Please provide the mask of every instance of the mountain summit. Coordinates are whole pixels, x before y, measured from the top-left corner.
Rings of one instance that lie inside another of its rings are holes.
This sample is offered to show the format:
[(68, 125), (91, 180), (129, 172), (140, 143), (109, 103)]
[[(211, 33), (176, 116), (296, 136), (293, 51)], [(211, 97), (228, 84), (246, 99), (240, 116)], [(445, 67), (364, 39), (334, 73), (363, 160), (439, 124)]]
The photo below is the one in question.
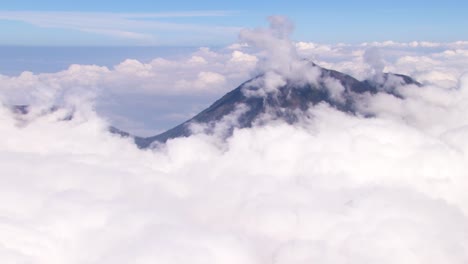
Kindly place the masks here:
[(188, 136), (192, 133), (190, 127), (195, 124), (208, 125), (213, 124), (234, 113), (236, 119), (229, 131), (236, 127), (241, 128), (250, 127), (265, 114), (278, 119), (282, 119), (289, 123), (293, 123), (298, 120), (298, 116), (312, 105), (324, 102), (339, 110), (353, 114), (357, 113), (356, 102), (356, 97), (365, 93), (374, 94), (380, 92), (388, 93), (401, 98), (396, 88), (403, 85), (414, 85), (418, 86), (422, 85), (410, 77), (405, 75), (386, 73), (381, 74), (370, 80), (360, 81), (347, 74), (317, 66), (316, 64), (310, 63), (310, 68), (316, 72), (316, 79), (310, 83), (290, 78), (286, 78), (273, 90), (264, 89), (268, 84), (268, 74), (262, 74), (242, 84), (219, 99), (209, 107), (190, 119), (181, 124), (158, 135), (145, 138), (135, 137), (136, 144), (141, 148), (147, 148), (154, 142), (164, 143), (169, 139)]

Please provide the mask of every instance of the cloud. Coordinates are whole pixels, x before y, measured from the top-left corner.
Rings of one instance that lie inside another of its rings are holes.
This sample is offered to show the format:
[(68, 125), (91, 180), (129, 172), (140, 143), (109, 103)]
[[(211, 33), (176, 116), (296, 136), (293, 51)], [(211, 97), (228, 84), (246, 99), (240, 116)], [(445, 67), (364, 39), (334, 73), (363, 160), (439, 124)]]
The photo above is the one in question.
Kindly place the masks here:
[[(24, 72), (16, 76), (10, 76), (0, 75), (0, 95), (6, 104), (42, 104), (44, 108), (64, 104), (64, 94), (71, 93), (81, 93), (96, 98), (95, 104), (100, 113), (110, 120), (116, 126), (124, 130), (140, 135), (141, 131), (145, 131), (144, 135), (151, 135), (183, 120), (161, 123), (161, 116), (180, 111), (193, 114), (201, 110), (214, 99), (218, 97), (251, 78), (258, 60), (256, 55), (236, 50), (223, 49), (216, 51), (203, 47), (195, 51), (172, 58), (159, 57), (145, 61), (133, 59), (127, 59), (113, 66), (83, 65), (74, 64), (59, 72), (45, 73)], [(164, 103), (175, 100), (177, 96), (191, 98), (195, 97), (199, 100), (190, 99), (188, 104), (179, 103), (171, 104)], [(156, 114), (150, 119), (137, 113), (143, 109)]]
[[(448, 88), (456, 86), (459, 78), (464, 73), (467, 66), (464, 54), (468, 47), (464, 41), (453, 42), (449, 43), (433, 43), (429, 44), (423, 41), (415, 42), (403, 43), (389, 41), (383, 42), (364, 43), (355, 45), (351, 44), (325, 44), (305, 42), (301, 42), (295, 43), (300, 56), (311, 59), (320, 65), (350, 74), (360, 79), (367, 79), (375, 71), (376, 62), (379, 69), (378, 71), (400, 73), (411, 76), (424, 83), (431, 84)], [(363, 55), (373, 50), (377, 50), (380, 58), (372, 63)]]
[(218, 37), (234, 35), (241, 29), (237, 27), (208, 26), (195, 24), (163, 22), (161, 19), (176, 18), (218, 17), (232, 15), (232, 12), (224, 11), (205, 11), (183, 12), (151, 13), (110, 13), (102, 12), (98, 13), (88, 12), (57, 12), (35, 11), (0, 11), (0, 19), (14, 21), (19, 21), (43, 28), (57, 28), (74, 30), (136, 41), (140, 44), (160, 44), (164, 42), (160, 37), (160, 32), (197, 32), (198, 34), (213, 35)]
[(289, 38), (294, 28), (293, 24), (288, 18), (281, 16), (272, 16), (268, 18), (270, 24), (269, 28), (245, 29), (240, 32), (240, 40), (260, 51), (260, 61), (258, 67), (259, 74), (262, 74), (261, 78), (257, 79), (252, 82), (252, 86), (261, 88), (254, 91), (245, 91), (246, 95), (263, 96), (266, 94), (276, 92), (278, 88), (285, 85), (287, 81), (304, 84), (311, 83), (316, 83), (320, 74), (318, 70), (311, 62), (299, 57), (297, 50), (294, 44)]
[(385, 63), (382, 58), (377, 48), (369, 48), (371, 49), (367, 49), (363, 56), (364, 60), (373, 70), (373, 74), (379, 74), (383, 72), (385, 65)]
[[(216, 93), (225, 92), (249, 78), (257, 63), (257, 57), (240, 51), (216, 52), (212, 51), (208, 48), (201, 48), (197, 51), (177, 59), (155, 58), (147, 63), (133, 59), (127, 59), (112, 67), (92, 65), (70, 65), (68, 69), (53, 73), (40, 73), (24, 72), (17, 76), (8, 76), (0, 75), (2, 82), (1, 87), (10, 99), (21, 97), (28, 104), (28, 100), (23, 95), (29, 93), (34, 93), (43, 87), (47, 90), (59, 91), (74, 87), (81, 87), (88, 90), (94, 90), (104, 93), (113, 92), (122, 94), (135, 93), (141, 93), (161, 95), (168, 94), (195, 94), (200, 92), (199, 88), (203, 88), (203, 93)], [(178, 85), (183, 81), (186, 85)], [(217, 86), (208, 86), (212, 84)]]
[(195, 80), (192, 81), (182, 80), (176, 82), (175, 87), (179, 89), (200, 89), (202, 90), (207, 89), (212, 90), (217, 88), (214, 87), (218, 87), (224, 84), (226, 81), (225, 77), (223, 75), (213, 72), (200, 72)]
[[(457, 86), (460, 78), (468, 67), (466, 57), (468, 46), (464, 41), (428, 44), (423, 41), (403, 43), (391, 41), (356, 44), (337, 43), (333, 44), (291, 41), (287, 36), (294, 26), (284, 18), (272, 18), (272, 24), (269, 28), (251, 29), (243, 30), (239, 42), (220, 49), (201, 48), (175, 57), (163, 56), (143, 61), (130, 58), (112, 66), (90, 65), (74, 65), (59, 72), (51, 73), (36, 73), (26, 72), (17, 76), (0, 76), (2, 93), (5, 102), (12, 104), (23, 104), (56, 98), (61, 102), (64, 93), (72, 92), (77, 93), (87, 92), (90, 97), (97, 97), (96, 106), (101, 114), (107, 118), (115, 125), (135, 133), (146, 130), (145, 135), (154, 134), (178, 122), (161, 124), (160, 117), (179, 111), (184, 111), (182, 116), (202, 110), (218, 97), (258, 74), (265, 73), (272, 78), (265, 84), (273, 90), (289, 78), (301, 83), (314, 82), (317, 77), (317, 72), (310, 68), (304, 58), (324, 67), (347, 73), (361, 80), (371, 78), (375, 70), (364, 58), (366, 53), (373, 49), (379, 49), (379, 71), (406, 74), (427, 85), (433, 85), (449, 89)], [(149, 120), (142, 116), (138, 119), (139, 127), (130, 124), (135, 124), (136, 113), (143, 103), (146, 111), (154, 113), (155, 117)], [(164, 101), (174, 101), (174, 96), (189, 96), (196, 99), (186, 100), (170, 110)], [(330, 92), (335, 95), (336, 100), (340, 100), (340, 87), (331, 85), (334, 89)], [(205, 81), (210, 73), (217, 77), (212, 85)], [(138, 99), (138, 103), (132, 103), (138, 95), (146, 100)], [(286, 22), (284, 26), (279, 22)], [(124, 104), (126, 109), (122, 110)]]
[(237, 50), (232, 53), (232, 58), (231, 56), (230, 62), (236, 63), (240, 62), (241, 63), (245, 62), (248, 63), (256, 63), (258, 62), (258, 58), (255, 56), (244, 53), (240, 51)]
[(289, 36), (292, 32), (293, 27), (292, 23), (287, 18), (279, 16), (269, 17), (270, 27), (267, 29), (261, 28), (250, 30), (252, 29), (245, 29), (240, 32), (240, 40), (265, 52), (264, 57), (264, 64), (263, 62), (264, 71), (276, 71), (286, 76), (291, 71), (290, 66), (298, 60), (296, 51), (289, 38)]
[(88, 28), (84, 27), (79, 29), (80, 31), (102, 35), (106, 35), (108, 36), (115, 37), (123, 39), (128, 39), (142, 41), (142, 43), (155, 43), (157, 40), (153, 35), (122, 30), (108, 29), (104, 29)]
[[(244, 31), (242, 42), (248, 41), (250, 46), (216, 51), (205, 48), (177, 59), (159, 58), (146, 62), (129, 59), (111, 68), (94, 65), (73, 65), (61, 72), (36, 74), (25, 72), (18, 76), (1, 76), (0, 145), (0, 257), (4, 262), (17, 263), (266, 263), (468, 263), (468, 195), (466, 191), (468, 166), (468, 81), (464, 48), (445, 45), (439, 50), (407, 50), (395, 52), (393, 48), (379, 47), (383, 71), (413, 74), (427, 85), (422, 87), (406, 86), (397, 88), (403, 99), (386, 94), (364, 95), (357, 99), (363, 112), (370, 113), (371, 118), (343, 113), (325, 104), (313, 106), (297, 124), (291, 125), (278, 120), (243, 129), (235, 129), (232, 136), (223, 139), (225, 128), (236, 124), (236, 115), (246, 110), (242, 105), (215, 126), (215, 133), (206, 135), (202, 126), (192, 137), (175, 139), (152, 150), (138, 150), (131, 140), (107, 133), (108, 122), (94, 111), (94, 105), (103, 93), (111, 91), (125, 97), (133, 93), (145, 95), (153, 94), (197, 95), (214, 91), (227, 91), (237, 81), (245, 80), (257, 66), (266, 71), (265, 85), (272, 89), (284, 82), (286, 78), (311, 81), (314, 77), (302, 74), (315, 71), (300, 64), (302, 57), (318, 59), (320, 65), (364, 76), (372, 69), (363, 56), (368, 48), (357, 45), (296, 44), (286, 38), (292, 26), (282, 18), (271, 18), (271, 28)], [(33, 109), (22, 122), (4, 106), (26, 97), (31, 101)], [(328, 78), (327, 83), (338, 101), (343, 87)], [(51, 112), (39, 111), (54, 104), (62, 102), (62, 110)], [(74, 118), (64, 122), (68, 109), (73, 109)], [(440, 86), (437, 75), (442, 73), (445, 81)], [(187, 85), (176, 87), (179, 80), (185, 80)]]
[(77, 119), (62, 121), (47, 115), (34, 118), (27, 126), (17, 127), (11, 112), (0, 107), (0, 133), (9, 140), (0, 140), (0, 202), (0, 254), (3, 259), (13, 262), (58, 263), (126, 263), (134, 261), (142, 263), (259, 263), (271, 261), (275, 263), (334, 263), (342, 261), (357, 263), (376, 261), (391, 263), (419, 262), (432, 263), (467, 263), (468, 197), (465, 191), (468, 147), (466, 122), (468, 81), (462, 76), (457, 89), (449, 90), (439, 87), (408, 88), (404, 99), (383, 95), (369, 96), (366, 106), (376, 115), (373, 119), (348, 115), (323, 104), (309, 109), (311, 117), (294, 126), (279, 122), (272, 122), (259, 127), (235, 130), (234, 135), (223, 142), (215, 135), (198, 134), (191, 137), (172, 140), (166, 145), (150, 151), (138, 150), (130, 141), (105, 132), (106, 122), (82, 105), (76, 109)]

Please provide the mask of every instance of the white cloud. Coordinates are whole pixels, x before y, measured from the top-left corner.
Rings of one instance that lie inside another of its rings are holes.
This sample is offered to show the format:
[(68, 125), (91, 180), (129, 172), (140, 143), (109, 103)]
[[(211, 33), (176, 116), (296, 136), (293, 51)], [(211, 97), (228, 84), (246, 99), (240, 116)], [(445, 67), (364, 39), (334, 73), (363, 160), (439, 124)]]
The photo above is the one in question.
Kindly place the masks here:
[(261, 59), (258, 66), (259, 72), (263, 74), (262, 78), (255, 81), (252, 85), (256, 85), (257, 82), (263, 83), (259, 87), (264, 88), (254, 91), (244, 91), (246, 94), (258, 96), (268, 93), (276, 92), (279, 87), (285, 85), (287, 80), (293, 82), (300, 84), (316, 83), (320, 75), (319, 70), (307, 60), (303, 60), (298, 54), (296, 47), (289, 37), (293, 30), (294, 26), (286, 17), (278, 16), (269, 16), (270, 27), (267, 29), (260, 28), (251, 30), (247, 29), (241, 30), (240, 37), (242, 41), (259, 50), (259, 56)]
[(152, 151), (140, 151), (127, 140), (108, 134), (105, 130), (106, 123), (94, 114), (78, 107), (77, 119), (65, 122), (43, 116), (35, 119), (25, 127), (17, 127), (10, 114), (3, 107), (0, 112), (0, 132), (9, 139), (0, 142), (1, 173), (0, 196), (1, 256), (14, 262), (25, 261), (40, 263), (126, 263), (130, 261), (176, 263), (257, 263), (261, 262), (288, 263), (349, 261), (353, 263), (376, 260), (398, 263), (413, 262), (438, 263), (448, 260), (452, 263), (465, 263), (468, 259), (467, 237), (468, 231), (468, 197), (465, 190), (467, 165), (466, 112), (466, 78), (462, 77), (460, 89), (453, 91), (438, 87), (412, 88), (405, 94), (408, 99), (374, 97), (375, 105), (386, 108), (370, 108), (379, 115), (373, 119), (346, 115), (323, 104), (309, 110), (313, 118), (294, 126), (276, 122), (260, 127), (238, 130), (224, 143), (214, 136), (200, 135), (170, 141), (167, 145)]
[(213, 72), (200, 72), (195, 80), (189, 81), (184, 79), (176, 82), (175, 87), (176, 89), (187, 90), (191, 89), (196, 90), (215, 90), (219, 87), (225, 84), (226, 79), (223, 75)]
[[(150, 61), (126, 60), (112, 67), (105, 67), (97, 65), (74, 65), (63, 71), (54, 73), (34, 73), (26, 72), (18, 76), (0, 76), (2, 93), (5, 101), (15, 104), (46, 101), (56, 97), (59, 102), (65, 93), (75, 92), (80, 93), (86, 91), (91, 98), (93, 93), (98, 96), (97, 107), (106, 104), (111, 108), (113, 101), (109, 100), (109, 96), (122, 98), (128, 95), (162, 96), (189, 95), (213, 99), (234, 88), (252, 77), (264, 72), (274, 71), (267, 76), (276, 76), (275, 80), (267, 81), (271, 85), (284, 83), (286, 77), (303, 83), (314, 82), (319, 74), (302, 59), (306, 58), (322, 66), (347, 73), (361, 80), (371, 77), (376, 71), (374, 62), (372, 67), (364, 55), (369, 54), (369, 50), (378, 49), (379, 57), (377, 71), (400, 73), (409, 75), (425, 84), (441, 86), (448, 89), (457, 86), (460, 77), (468, 66), (466, 58), (467, 45), (464, 41), (449, 43), (436, 43), (428, 44), (421, 41), (417, 42), (401, 43), (390, 41), (384, 43), (350, 44), (329, 44), (305, 42), (292, 42), (286, 37), (292, 25), (283, 27), (277, 23), (269, 29), (244, 30), (240, 42), (218, 50), (202, 47), (198, 51), (176, 57), (159, 57)], [(116, 125), (122, 124), (123, 129), (132, 131), (141, 130), (126, 126), (119, 120)], [(105, 115), (115, 121), (107, 111)], [(131, 119), (123, 123), (131, 124)], [(206, 78), (211, 74), (214, 78)], [(126, 114), (120, 113), (121, 118)]]
[(256, 56), (250, 55), (237, 50), (233, 52), (230, 61), (231, 62), (238, 63), (236, 62), (244, 63), (242, 62), (251, 63), (257, 63), (258, 60)]
[(344, 102), (345, 98), (344, 100), (343, 93), (345, 92), (345, 88), (343, 86), (337, 79), (331, 78), (325, 78), (324, 81), (325, 87), (329, 90), (331, 99), (332, 99), (338, 102)]
[[(195, 88), (203, 88), (204, 93), (216, 93), (225, 92), (249, 78), (257, 63), (256, 56), (237, 51), (229, 52), (214, 52), (207, 48), (200, 48), (200, 50), (179, 59), (171, 59), (157, 58), (147, 63), (132, 59), (128, 59), (110, 68), (94, 65), (72, 65), (66, 70), (54, 73), (38, 73), (24, 72), (18, 76), (0, 76), (2, 83), (0, 87), (11, 98), (20, 97), (28, 93), (34, 93), (42, 87), (52, 88), (58, 92), (68, 88), (79, 87), (83, 89), (94, 90), (98, 89), (101, 93), (114, 92), (123, 94), (130, 93), (169, 94), (192, 94), (200, 92), (191, 88), (190, 84), (179, 86), (180, 82), (186, 80), (196, 80)], [(220, 85), (217, 87), (208, 86), (211, 84)]]
[(202, 65), (207, 63), (207, 62), (203, 57), (199, 56), (192, 56), (188, 62), (189, 64)]
[(116, 64), (115, 69), (118, 74), (123, 74), (127, 75), (131, 78), (137, 77), (150, 77), (153, 75), (152, 72), (152, 65), (150, 64), (145, 64), (133, 59), (128, 59), (117, 65)]
[[(39, 104), (44, 101), (44, 107), (63, 104), (64, 93), (87, 93), (89, 97), (97, 97), (96, 105), (100, 111), (117, 126), (127, 131), (139, 134), (143, 127), (129, 126), (134, 123), (135, 113), (140, 105), (130, 102), (135, 96), (146, 97), (147, 110), (156, 114), (146, 125), (146, 130), (162, 130), (163, 126), (157, 124), (160, 110), (157, 103), (150, 105), (151, 97), (156, 101), (162, 101), (157, 97), (194, 96), (201, 98), (206, 98), (204, 104), (236, 87), (253, 76), (258, 60), (255, 55), (235, 50), (226, 50), (214, 51), (207, 48), (201, 48), (195, 52), (181, 55), (176, 58), (157, 58), (145, 62), (134, 59), (128, 59), (111, 67), (92, 65), (70, 65), (68, 69), (53, 73), (39, 73), (25, 72), (17, 76), (0, 76), (0, 95), (7, 104)], [(133, 105), (137, 108), (121, 110), (127, 106), (121, 106), (123, 101), (128, 105)], [(180, 109), (168, 109), (163, 115), (169, 112), (180, 111)], [(192, 106), (187, 106), (185, 111), (191, 112)]]
[[(158, 58), (148, 63), (129, 59), (112, 68), (94, 66), (74, 65), (62, 72), (47, 74), (24, 73), (13, 77), (1, 76), (1, 101), (6, 104), (13, 94), (18, 98), (36, 91), (32, 97), (47, 105), (53, 105), (57, 97), (75, 108), (74, 117), (71, 121), (60, 121), (69, 113), (65, 110), (48, 114), (31, 112), (22, 124), (4, 107), (0, 107), (0, 153), (0, 259), (12, 263), (232, 263), (444, 263), (463, 264), (468, 262), (468, 195), (466, 191), (468, 166), (468, 75), (464, 74), (467, 64), (465, 49), (445, 46), (440, 50), (412, 45), (394, 54), (394, 48), (380, 47), (379, 70), (411, 74), (427, 84), (423, 87), (407, 86), (397, 88), (405, 99), (386, 94), (364, 95), (357, 99), (361, 110), (371, 114), (370, 118), (343, 113), (325, 104), (313, 106), (299, 123), (290, 125), (277, 120), (250, 128), (234, 130), (234, 134), (225, 140), (220, 138), (228, 127), (236, 124), (236, 115), (247, 109), (243, 105), (216, 125), (214, 135), (203, 134), (205, 127), (195, 127), (200, 133), (187, 138), (174, 139), (152, 150), (139, 150), (130, 141), (106, 132), (107, 123), (93, 111), (93, 97), (82, 99), (83, 92), (116, 89), (125, 97), (130, 91), (143, 94), (154, 93), (198, 94), (218, 85), (227, 90), (232, 81), (245, 79), (255, 67), (258, 58), (272, 62), (263, 81), (271, 89), (283, 84), (286, 76), (312, 81), (316, 76), (294, 76), (298, 72), (283, 67), (294, 65), (305, 54), (316, 57), (321, 65), (365, 77), (372, 69), (363, 57), (368, 47), (348, 45), (331, 45), (321, 53), (313, 52), (317, 45), (308, 45), (307, 53), (302, 53), (284, 36), (290, 27), (280, 27), (280, 31), (262, 30), (245, 32), (250, 41), (278, 57), (270, 59), (260, 51), (239, 50), (215, 51), (205, 48), (179, 59)], [(342, 87), (331, 79), (326, 81), (336, 99), (340, 100)], [(186, 80), (186, 86), (176, 87), (180, 80)], [(280, 47), (276, 49), (274, 42), (279, 39)]]

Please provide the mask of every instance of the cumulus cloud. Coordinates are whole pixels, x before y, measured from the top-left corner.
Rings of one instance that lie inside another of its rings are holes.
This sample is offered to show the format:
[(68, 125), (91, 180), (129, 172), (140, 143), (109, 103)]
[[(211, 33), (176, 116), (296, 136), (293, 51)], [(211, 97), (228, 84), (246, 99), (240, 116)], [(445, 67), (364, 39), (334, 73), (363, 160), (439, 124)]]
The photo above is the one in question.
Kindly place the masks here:
[[(202, 110), (213, 100), (253, 77), (263, 73), (271, 77), (262, 87), (269, 87), (267, 91), (275, 91), (277, 86), (293, 80), (300, 83), (316, 82), (319, 73), (306, 60), (312, 61), (323, 67), (347, 73), (361, 80), (372, 78), (376, 70), (365, 57), (369, 55), (369, 50), (378, 49), (380, 58), (377, 62), (378, 71), (406, 74), (427, 85), (435, 85), (449, 89), (458, 85), (458, 80), (468, 67), (466, 58), (468, 45), (464, 42), (423, 44), (424, 42), (411, 43), (383, 42), (356, 44), (330, 44), (306, 42), (292, 42), (287, 35), (292, 29), (291, 23), (284, 18), (274, 18), (271, 27), (266, 29), (247, 29), (243, 31), (239, 42), (222, 49), (201, 48), (193, 52), (188, 52), (177, 57), (159, 57), (145, 61), (141, 61), (129, 58), (113, 66), (87, 65), (72, 65), (67, 69), (53, 73), (37, 73), (25, 72), (16, 76), (0, 75), (0, 86), (4, 100), (7, 104), (28, 104), (40, 101), (51, 103), (48, 98), (57, 98), (59, 105), (64, 93), (87, 93), (90, 98), (97, 97), (95, 103), (100, 113), (113, 122), (117, 126), (134, 133), (150, 135), (177, 123), (169, 123), (162, 126), (156, 121), (170, 114), (174, 116), (178, 110), (161, 110), (164, 104), (151, 102), (163, 97), (169, 102), (175, 96), (194, 96), (200, 99), (187, 105), (182, 116)], [(146, 111), (154, 113), (155, 119), (135, 122), (135, 115), (129, 115), (127, 111), (121, 111), (123, 105), (134, 107), (129, 101), (138, 96), (146, 98)], [(339, 101), (339, 86), (326, 86), (338, 88), (331, 92)], [(260, 91), (252, 94), (264, 94), (265, 91)], [(285, 22), (284, 27), (278, 22)], [(176, 122), (183, 122), (182, 118)]]
[[(241, 78), (258, 63), (269, 60), (263, 51), (236, 50), (214, 51), (204, 48), (180, 60), (158, 58), (148, 63), (129, 59), (112, 68), (77, 65), (59, 73), (45, 74), (24, 73), (13, 77), (2, 76), (1, 100), (4, 105), (9, 104), (12, 96), (30, 96), (46, 105), (54, 105), (57, 99), (75, 106), (73, 120), (64, 120), (65, 112), (28, 113), (22, 125), (18, 125), (18, 116), (5, 107), (0, 107), (0, 173), (0, 258), (7, 263), (277, 263), (468, 263), (468, 257), (468, 123), (468, 80), (464, 47), (441, 44), (440, 50), (395, 52), (394, 48), (378, 47), (384, 62), (382, 71), (412, 74), (425, 83), (424, 87), (406, 86), (397, 88), (402, 98), (383, 93), (362, 95), (358, 106), (372, 118), (343, 113), (323, 103), (311, 107), (300, 122), (291, 125), (278, 120), (250, 128), (238, 129), (227, 140), (222, 137), (226, 127), (235, 126), (236, 115), (246, 110), (241, 106), (217, 125), (218, 132), (207, 135), (202, 127), (191, 137), (175, 139), (152, 150), (138, 150), (131, 140), (107, 133), (108, 123), (93, 111), (94, 97), (84, 96), (82, 91), (103, 89), (105, 83), (127, 86), (146, 95), (151, 81), (160, 80), (174, 91), (191, 93), (196, 86), (227, 85), (234, 78)], [(273, 28), (245, 33), (252, 41), (272, 52), (275, 48), (272, 43), (279, 39), (279, 47), (293, 58), (279, 54), (280, 61), (294, 63), (304, 55), (318, 56), (321, 65), (358, 74), (371, 70), (364, 55), (369, 46), (349, 45), (299, 45), (283, 41), (291, 28), (279, 26), (279, 31)], [(269, 68), (271, 87), (281, 85), (282, 73), (289, 73), (278, 61)], [(330, 78), (326, 83), (338, 100), (343, 88)], [(181, 79), (192, 85), (175, 87)], [(38, 95), (20, 91), (37, 90)], [(266, 40), (256, 39), (262, 33)], [(279, 20), (273, 18), (274, 27)]]
[(324, 105), (311, 108), (309, 118), (294, 126), (279, 122), (268, 123), (260, 127), (236, 130), (226, 142), (202, 133), (191, 137), (172, 140), (165, 145), (150, 151), (138, 150), (129, 140), (106, 133), (106, 123), (92, 112), (77, 109), (77, 118), (66, 122), (45, 116), (34, 119), (26, 127), (17, 127), (11, 113), (3, 107), (0, 112), (0, 132), (9, 139), (0, 142), (1, 172), (0, 197), (1, 255), (6, 261), (44, 263), (126, 263), (130, 262), (195, 263), (306, 263), (310, 262), (333, 263), (344, 261), (355, 263), (374, 261), (389, 263), (423, 262), (428, 263), (465, 263), (468, 259), (468, 197), (465, 190), (468, 146), (466, 138), (467, 82), (464, 76), (456, 90), (431, 87), (406, 91), (407, 99), (369, 97), (369, 110), (378, 115), (374, 118), (351, 116)]
[[(24, 94), (33, 92), (40, 87), (46, 87), (50, 90), (60, 91), (72, 87), (81, 87), (87, 90), (94, 90), (98, 88), (103, 93), (110, 92), (122, 94), (135, 93), (145, 93), (151, 95), (197, 94), (203, 86), (204, 81), (214, 85), (203, 90), (204, 93), (216, 93), (225, 92), (249, 78), (257, 63), (257, 59), (255, 55), (245, 53), (237, 50), (225, 52), (226, 51), (215, 52), (207, 48), (201, 48), (197, 51), (177, 59), (156, 58), (148, 62), (144, 62), (133, 59), (128, 59), (110, 68), (105, 66), (89, 65), (71, 65), (68, 69), (54, 73), (40, 73), (24, 72), (17, 76), (10, 76), (0, 75), (2, 93), (8, 93), (8, 98), (20, 98), (25, 101)], [(177, 85), (181, 80), (185, 80), (189, 85)], [(195, 85), (190, 84), (194, 81)]]
[(258, 60), (259, 59), (255, 56), (244, 53), (241, 51), (237, 51), (237, 50), (232, 53), (232, 58), (231, 56), (230, 62), (235, 62), (233, 63), (240, 62), (251, 62), (256, 63)]
[[(127, 59), (113, 66), (83, 65), (71, 65), (62, 71), (50, 73), (40, 73), (24, 72), (16, 76), (0, 75), (0, 96), (6, 104), (37, 104), (44, 102), (44, 108), (48, 108), (54, 105), (63, 105), (64, 93), (77, 93), (86, 94), (90, 97), (96, 97), (95, 104), (101, 114), (112, 121), (114, 125), (130, 132), (139, 134), (143, 131), (145, 135), (150, 135), (166, 127), (156, 124), (159, 117), (175, 112), (181, 109), (169, 109), (160, 114), (161, 110), (158, 106), (165, 107), (160, 103), (151, 103), (151, 99), (156, 102), (165, 96), (169, 102), (174, 96), (190, 96), (202, 98), (204, 104), (227, 92), (250, 78), (258, 60), (255, 54), (249, 54), (241, 50), (224, 49), (216, 51), (203, 47), (193, 52), (173, 58), (158, 57), (145, 62), (134, 59)], [(147, 111), (155, 113), (155, 117), (146, 121), (146, 124), (135, 124), (135, 116), (128, 113), (137, 111), (133, 109), (126, 109), (122, 111), (124, 105), (132, 106), (135, 98), (140, 96), (146, 99)], [(202, 109), (194, 103), (185, 108), (187, 113), (197, 112), (192, 108)], [(183, 118), (175, 121), (182, 122)]]
[(226, 81), (226, 79), (223, 75), (213, 72), (200, 72), (195, 80), (192, 81), (184, 80), (177, 81), (175, 84), (175, 88), (183, 90), (184, 89), (189, 89), (212, 90), (223, 85)]

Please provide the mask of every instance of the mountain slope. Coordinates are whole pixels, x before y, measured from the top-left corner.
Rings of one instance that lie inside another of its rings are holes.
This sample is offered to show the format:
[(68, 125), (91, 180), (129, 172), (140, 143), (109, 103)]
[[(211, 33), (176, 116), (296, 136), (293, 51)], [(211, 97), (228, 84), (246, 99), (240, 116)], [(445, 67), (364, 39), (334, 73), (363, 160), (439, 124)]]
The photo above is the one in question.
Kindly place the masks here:
[[(288, 80), (273, 93), (268, 93), (263, 96), (254, 96), (245, 94), (254, 94), (262, 89), (262, 82), (264, 75), (258, 76), (242, 84), (235, 89), (229, 92), (206, 109), (187, 121), (165, 132), (155, 136), (144, 138), (135, 138), (136, 144), (141, 148), (147, 148), (154, 142), (163, 143), (172, 138), (189, 136), (191, 132), (189, 126), (194, 123), (209, 124), (220, 120), (235, 111), (239, 105), (246, 105), (248, 109), (238, 116), (237, 127), (251, 127), (253, 123), (258, 117), (267, 112), (290, 123), (297, 121), (297, 111), (306, 111), (309, 106), (322, 102), (326, 102), (332, 106), (344, 112), (356, 113), (355, 94), (385, 92), (401, 97), (395, 90), (396, 86), (413, 84), (419, 86), (421, 85), (410, 77), (404, 75), (385, 73), (375, 80), (360, 81), (349, 75), (336, 71), (322, 68), (312, 63), (311, 65), (319, 70), (319, 77), (317, 83), (304, 83)], [(335, 86), (342, 89), (340, 95), (336, 96), (330, 86)]]

